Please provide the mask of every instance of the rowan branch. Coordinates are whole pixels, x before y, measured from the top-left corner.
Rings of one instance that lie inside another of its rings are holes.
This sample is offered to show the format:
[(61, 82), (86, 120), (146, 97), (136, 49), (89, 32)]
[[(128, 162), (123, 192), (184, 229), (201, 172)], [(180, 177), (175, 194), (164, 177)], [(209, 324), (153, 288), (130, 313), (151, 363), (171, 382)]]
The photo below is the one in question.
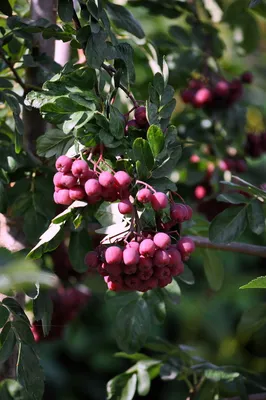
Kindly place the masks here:
[(194, 242), (196, 246), (197, 247), (201, 248), (205, 248), (217, 250), (220, 250), (245, 254), (259, 257), (266, 258), (266, 247), (263, 246), (251, 245), (252, 244), (234, 242), (227, 244), (222, 244), (212, 243), (208, 238), (199, 236), (193, 236), (189, 235), (189, 236)]
[(26, 84), (23, 81), (18, 74), (12, 63), (8, 58), (5, 53), (1, 48), (0, 51), (0, 56), (12, 72), (14, 76), (16, 81), (23, 89), (25, 91), (27, 88)]

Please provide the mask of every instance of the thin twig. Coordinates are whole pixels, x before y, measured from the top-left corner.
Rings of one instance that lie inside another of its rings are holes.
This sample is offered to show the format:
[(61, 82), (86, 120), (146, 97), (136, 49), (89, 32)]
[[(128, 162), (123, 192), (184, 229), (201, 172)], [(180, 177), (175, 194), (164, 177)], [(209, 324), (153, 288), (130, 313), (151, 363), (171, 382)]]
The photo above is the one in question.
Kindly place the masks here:
[(25, 92), (27, 88), (27, 87), (18, 74), (12, 63), (7, 57), (2, 49), (0, 49), (0, 56), (4, 61), (5, 62), (12, 72), (14, 76), (17, 83), (22, 87)]

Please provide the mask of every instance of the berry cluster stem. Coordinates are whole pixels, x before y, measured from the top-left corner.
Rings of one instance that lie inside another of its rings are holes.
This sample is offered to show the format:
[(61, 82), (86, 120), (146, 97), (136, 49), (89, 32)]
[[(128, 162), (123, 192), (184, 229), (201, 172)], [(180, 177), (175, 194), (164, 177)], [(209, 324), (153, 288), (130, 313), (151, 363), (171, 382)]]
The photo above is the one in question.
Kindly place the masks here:
[(140, 180), (136, 180), (136, 184), (140, 184), (143, 185), (147, 188), (148, 188), (155, 193), (156, 191), (152, 186)]

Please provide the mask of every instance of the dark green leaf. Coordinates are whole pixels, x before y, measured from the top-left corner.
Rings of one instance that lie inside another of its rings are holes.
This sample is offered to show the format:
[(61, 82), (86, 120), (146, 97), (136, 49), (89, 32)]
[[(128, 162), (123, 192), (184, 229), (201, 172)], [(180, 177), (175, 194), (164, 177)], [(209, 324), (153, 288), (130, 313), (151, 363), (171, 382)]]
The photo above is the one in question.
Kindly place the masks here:
[(159, 112), (159, 116), (162, 118), (170, 118), (175, 108), (176, 104), (176, 100), (174, 99), (172, 99), (169, 103), (165, 104), (160, 110)]
[(263, 206), (261, 202), (255, 199), (250, 202), (250, 203), (247, 210), (248, 220), (249, 226), (252, 231), (253, 232), (258, 235), (262, 234), (265, 230), (265, 220)]
[(44, 135), (40, 136), (37, 140), (37, 153), (39, 156), (49, 158), (54, 156), (58, 157), (61, 155), (66, 153), (69, 148), (73, 145), (74, 139), (72, 135), (68, 135), (64, 134), (61, 130), (57, 129), (49, 129)]
[(179, 26), (172, 26), (169, 28), (169, 32), (172, 37), (183, 45), (188, 47), (191, 46), (191, 39), (189, 35), (185, 29)]
[(143, 298), (139, 297), (136, 301), (133, 301), (121, 308), (117, 315), (115, 323), (115, 335), (118, 346), (124, 351), (129, 353), (133, 353), (139, 350), (144, 344), (150, 332), (151, 321), (149, 309), (147, 304)]
[(47, 336), (50, 330), (51, 326), (51, 322), (53, 310), (53, 304), (51, 298), (48, 291), (44, 290), (40, 290), (40, 292), (38, 296), (33, 302), (33, 308), (34, 316), (36, 321), (41, 321), (42, 323), (42, 327), (44, 336)]
[(190, 269), (185, 263), (184, 265), (184, 272), (180, 275), (178, 275), (178, 279), (179, 279), (185, 283), (189, 285), (193, 285), (195, 282), (195, 278), (193, 273)]
[(143, 296), (150, 310), (151, 317), (152, 321), (152, 323), (158, 324), (162, 324), (164, 322), (166, 315), (166, 309), (165, 304), (162, 293), (159, 289), (155, 289), (147, 292)]
[(150, 125), (159, 125), (158, 111), (158, 107), (154, 104), (150, 102), (148, 102), (147, 107), (147, 115), (148, 121)]
[(174, 304), (179, 304), (180, 302), (181, 295), (181, 291), (179, 286), (177, 282), (173, 279), (171, 283), (165, 287), (166, 288), (161, 289), (161, 293), (162, 293), (166, 301), (168, 301)]
[(16, 338), (14, 332), (11, 327), (11, 323), (9, 322), (7, 323), (6, 323), (0, 335), (0, 362), (2, 363), (9, 359), (14, 349), (16, 342)]
[(248, 201), (247, 197), (246, 197), (239, 193), (222, 193), (224, 194), (220, 194), (217, 198), (218, 201), (225, 202), (232, 204), (242, 204), (247, 202)]
[(205, 274), (211, 289), (215, 291), (217, 291), (221, 289), (224, 279), (224, 269), (221, 257), (218, 251), (206, 249), (202, 252), (204, 252), (204, 268)]
[(135, 161), (139, 161), (149, 170), (147, 171), (151, 171), (154, 165), (154, 161), (151, 149), (149, 143), (145, 140), (141, 138), (137, 138), (134, 142), (133, 145), (133, 149), (134, 157)]
[(159, 127), (154, 125), (151, 125), (148, 130), (147, 134), (147, 138), (154, 157), (156, 158), (158, 154), (162, 151), (165, 142), (163, 133)]
[(93, 68), (99, 69), (105, 58), (105, 54), (107, 49), (106, 38), (107, 40), (107, 35), (104, 31), (100, 31), (98, 34), (92, 33), (89, 36), (85, 50), (86, 59), (88, 64)]
[(266, 325), (266, 315), (265, 311), (266, 309), (265, 304), (257, 304), (257, 305), (249, 309), (244, 312), (238, 325), (237, 330), (238, 336), (242, 343), (245, 344), (249, 341), (253, 334), (260, 330), (260, 329)]
[(19, 340), (31, 346), (34, 346), (35, 343), (33, 334), (30, 328), (29, 324), (28, 324), (23, 321), (13, 321), (12, 324), (13, 329), (18, 339)]
[(217, 215), (211, 223), (209, 231), (209, 237), (212, 242), (217, 243), (229, 243), (236, 239), (243, 233), (246, 228), (247, 224), (247, 206), (241, 207), (240, 205), (235, 207), (229, 208)]
[(161, 105), (163, 105), (163, 106), (170, 102), (171, 98), (172, 99), (174, 95), (174, 88), (172, 87), (173, 86), (167, 85), (162, 96), (161, 101)]
[(155, 89), (160, 96), (163, 95), (164, 91), (164, 85), (165, 87), (164, 80), (162, 74), (158, 73), (156, 73), (153, 80), (153, 85)]
[(71, 0), (59, 0), (58, 3), (58, 14), (61, 20), (65, 22), (71, 22), (73, 17), (73, 1)]
[(29, 326), (30, 324), (30, 322), (23, 309), (18, 302), (14, 299), (10, 297), (5, 297), (2, 302), (9, 310), (14, 316), (22, 320), (28, 324)]
[(5, 88), (12, 89), (13, 85), (12, 84), (9, 80), (2, 77), (0, 77), (0, 88)]
[(9, 313), (8, 309), (1, 304), (0, 305), (0, 328), (4, 328), (3, 327), (7, 321), (9, 317)]
[(112, 20), (117, 27), (127, 31), (131, 33), (135, 36), (141, 39), (145, 37), (145, 34), (140, 24), (128, 10), (124, 7), (120, 5), (107, 2), (107, 10)]
[(110, 108), (110, 130), (113, 136), (117, 139), (121, 139), (124, 137), (125, 121), (124, 117), (117, 108), (111, 105)]
[(82, 229), (84, 230), (71, 232), (69, 247), (69, 253), (70, 261), (74, 269), (79, 272), (85, 272), (87, 269), (86, 263), (85, 265), (84, 260), (86, 253), (91, 249), (89, 248), (90, 244), (88, 238), (88, 234), (86, 230), (84, 229)]
[(44, 390), (44, 375), (42, 370), (40, 364), (39, 360), (34, 350), (29, 346), (25, 344), (21, 343), (19, 346), (19, 355), (17, 369), (17, 376), (19, 383), (24, 387), (28, 400), (38, 400), (42, 399), (43, 394)]
[(10, 4), (8, 0), (1, 0), (0, 8), (0, 12), (8, 16), (12, 16), (12, 9)]
[(199, 391), (197, 391), (194, 397), (195, 400), (213, 400), (217, 391), (217, 388), (215, 383), (211, 382), (206, 380), (201, 386)]
[(266, 276), (261, 276), (257, 278), (244, 285), (239, 288), (241, 289), (266, 289)]

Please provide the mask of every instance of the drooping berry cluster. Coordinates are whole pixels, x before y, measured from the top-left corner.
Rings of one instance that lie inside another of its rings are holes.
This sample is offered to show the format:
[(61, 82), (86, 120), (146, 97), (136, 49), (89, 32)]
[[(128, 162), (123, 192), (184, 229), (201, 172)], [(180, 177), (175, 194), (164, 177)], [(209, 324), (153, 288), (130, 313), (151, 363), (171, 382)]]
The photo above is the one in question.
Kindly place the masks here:
[(99, 173), (89, 168), (88, 163), (84, 160), (73, 160), (66, 156), (60, 156), (56, 162), (56, 168), (58, 172), (55, 175), (53, 181), (55, 186), (54, 199), (55, 203), (63, 205), (69, 205), (76, 200), (85, 200), (90, 204), (94, 204), (102, 200), (109, 201), (115, 201), (119, 199), (128, 199), (129, 194), (128, 189), (131, 182), (131, 178), (125, 171), (119, 171), (113, 174), (107, 170)]
[(168, 285), (172, 281), (172, 277), (180, 275), (184, 270), (184, 266), (183, 261), (188, 260), (189, 256), (195, 249), (194, 242), (189, 238), (184, 237), (179, 240), (176, 245), (172, 245), (170, 236), (163, 232), (159, 232), (154, 235), (148, 234), (144, 237), (137, 237), (125, 245), (114, 245), (107, 247), (100, 246), (94, 251), (87, 253), (85, 260), (86, 265), (92, 270), (97, 271), (103, 276), (109, 290), (116, 291), (139, 291), (144, 292), (158, 287), (162, 288)]
[(235, 79), (230, 82), (224, 79), (218, 80), (215, 84), (207, 82), (203, 82), (202, 80), (192, 79), (189, 83), (187, 88), (181, 92), (181, 97), (184, 102), (190, 104), (195, 108), (204, 108), (204, 107), (213, 109), (226, 108), (228, 107), (240, 99), (243, 93), (243, 84), (250, 84), (253, 79), (251, 72), (246, 72), (239, 79)]
[(53, 312), (51, 322), (51, 328), (49, 334), (46, 336), (43, 335), (42, 322), (40, 321), (34, 321), (31, 328), (35, 341), (38, 342), (45, 340), (49, 341), (57, 339), (61, 337), (64, 329), (67, 323), (74, 319), (80, 310), (85, 306), (88, 301), (90, 297), (90, 292), (84, 287), (82, 291), (76, 288), (65, 288), (61, 287), (56, 292), (52, 293), (51, 297), (53, 304)]
[(260, 157), (262, 154), (266, 152), (266, 132), (263, 132), (259, 134), (249, 133), (247, 136), (247, 140), (245, 150), (247, 155), (252, 156), (250, 157), (256, 158)]
[(133, 127), (139, 129), (147, 130), (149, 128), (149, 124), (146, 115), (146, 107), (142, 106), (135, 108), (134, 117), (136, 118), (129, 120), (126, 124), (125, 128), (125, 132), (127, 135), (129, 128), (129, 127)]

